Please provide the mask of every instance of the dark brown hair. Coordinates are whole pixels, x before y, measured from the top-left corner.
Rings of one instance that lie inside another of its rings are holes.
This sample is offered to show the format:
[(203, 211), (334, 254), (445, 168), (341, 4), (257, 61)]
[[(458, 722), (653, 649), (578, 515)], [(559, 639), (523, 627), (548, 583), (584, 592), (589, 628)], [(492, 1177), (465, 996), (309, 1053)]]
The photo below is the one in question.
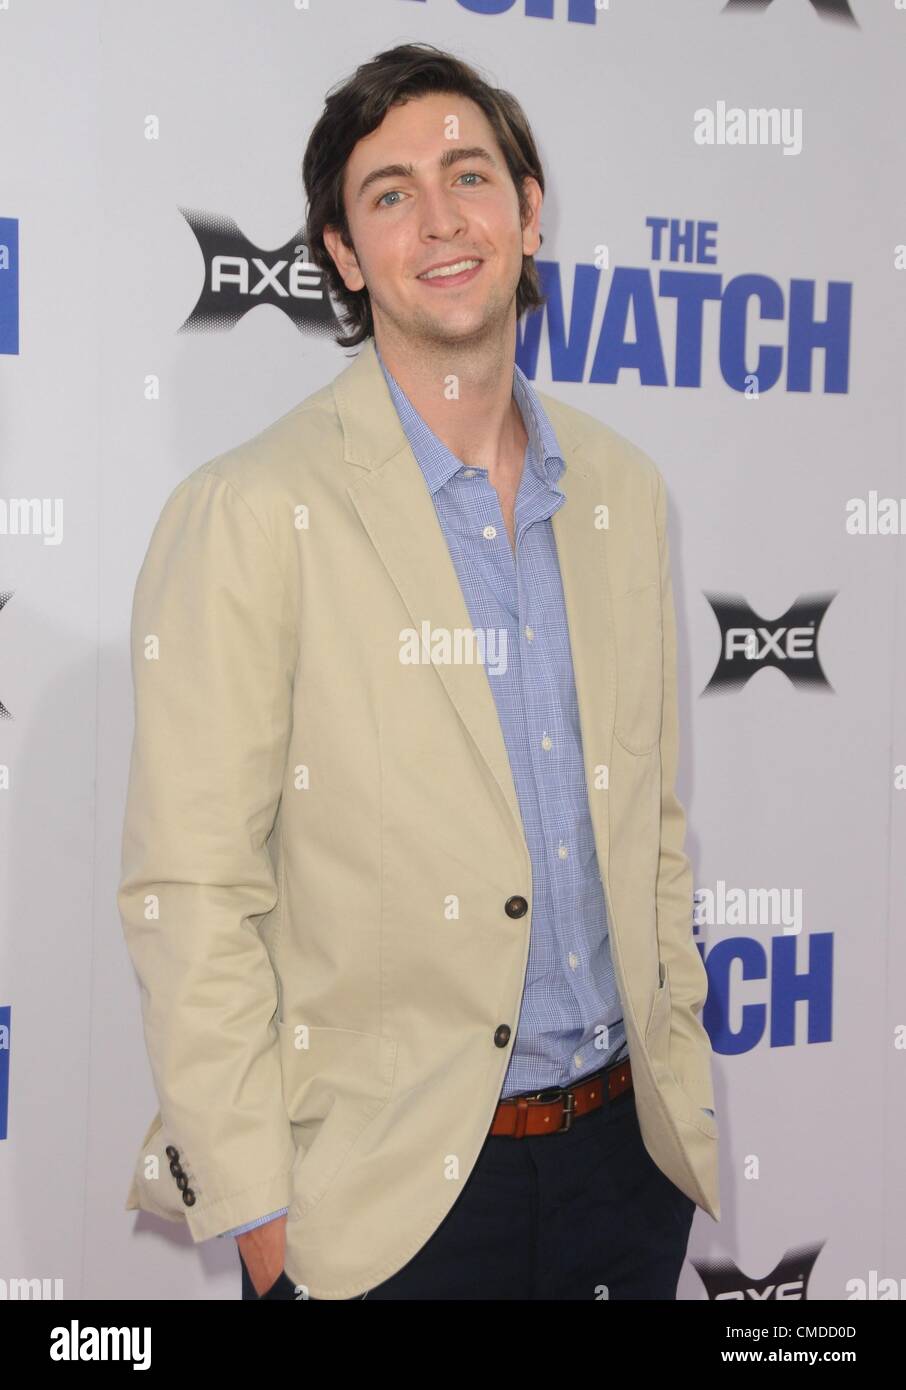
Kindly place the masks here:
[[(520, 218), (524, 224), (530, 211), (522, 180), (527, 176), (535, 178), (544, 193), (544, 173), (527, 118), (517, 100), (509, 92), (486, 83), (474, 68), (452, 55), (426, 43), (408, 43), (379, 54), (329, 91), (323, 112), (312, 131), (303, 157), (302, 172), (307, 197), (306, 236), (310, 259), (324, 272), (328, 289), (340, 307), (340, 317), (347, 331), (335, 337), (341, 347), (354, 347), (375, 333), (368, 289), (348, 291), (326, 247), (323, 234), (326, 226), (336, 227), (345, 245), (353, 250), (342, 192), (346, 163), (357, 142), (378, 127), (391, 107), (428, 93), (458, 94), (474, 101), (485, 114), (495, 134), (518, 194)], [(546, 303), (533, 256), (524, 256), (516, 299), (517, 317)]]

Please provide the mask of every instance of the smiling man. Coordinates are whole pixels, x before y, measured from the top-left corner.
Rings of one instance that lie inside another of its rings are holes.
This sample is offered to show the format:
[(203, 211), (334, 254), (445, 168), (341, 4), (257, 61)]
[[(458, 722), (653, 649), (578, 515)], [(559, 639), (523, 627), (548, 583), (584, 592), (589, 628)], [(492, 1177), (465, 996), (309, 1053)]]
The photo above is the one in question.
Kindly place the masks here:
[[(136, 713), (119, 904), (143, 994), (145, 1030), (159, 1106), (140, 1151), (127, 1205), (186, 1220), (194, 1238), (236, 1235), (246, 1299), (674, 1299), (695, 1206), (719, 1218), (710, 1043), (699, 1019), (707, 977), (692, 935), (692, 882), (675, 782), (678, 757), (675, 626), (663, 478), (642, 451), (590, 415), (535, 390), (514, 361), (518, 318), (543, 303), (536, 267), (545, 177), (521, 107), (454, 56), (413, 43), (379, 55), (331, 92), (304, 155), (309, 241), (358, 356), (335, 380), (253, 438), (195, 470), (166, 501), (137, 583), (132, 625)], [(504, 659), (475, 662), (459, 641), (471, 633)]]

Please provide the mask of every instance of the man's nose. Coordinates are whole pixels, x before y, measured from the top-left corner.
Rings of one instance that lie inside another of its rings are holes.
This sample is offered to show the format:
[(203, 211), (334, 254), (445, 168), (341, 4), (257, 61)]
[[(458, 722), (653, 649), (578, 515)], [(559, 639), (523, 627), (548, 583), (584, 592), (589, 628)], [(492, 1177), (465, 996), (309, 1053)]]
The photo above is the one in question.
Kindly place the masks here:
[(420, 229), (422, 235), (439, 240), (449, 240), (466, 226), (466, 219), (463, 211), (455, 196), (450, 190), (443, 188), (434, 188), (423, 191), (420, 197)]

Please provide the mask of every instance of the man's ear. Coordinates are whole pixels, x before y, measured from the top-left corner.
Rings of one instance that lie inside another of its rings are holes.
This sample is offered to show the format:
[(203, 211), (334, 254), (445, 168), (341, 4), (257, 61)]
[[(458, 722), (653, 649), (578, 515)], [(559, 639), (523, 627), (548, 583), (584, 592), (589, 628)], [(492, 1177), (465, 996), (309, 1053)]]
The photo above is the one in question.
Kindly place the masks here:
[(542, 240), (540, 233), (540, 218), (543, 194), (538, 181), (530, 175), (526, 175), (523, 179), (524, 196), (528, 204), (527, 216), (523, 222), (523, 254), (527, 256), (534, 255), (540, 248)]
[(340, 232), (336, 227), (328, 225), (324, 227), (323, 237), (325, 245), (347, 289), (353, 292), (362, 289), (365, 284), (354, 249), (344, 241)]

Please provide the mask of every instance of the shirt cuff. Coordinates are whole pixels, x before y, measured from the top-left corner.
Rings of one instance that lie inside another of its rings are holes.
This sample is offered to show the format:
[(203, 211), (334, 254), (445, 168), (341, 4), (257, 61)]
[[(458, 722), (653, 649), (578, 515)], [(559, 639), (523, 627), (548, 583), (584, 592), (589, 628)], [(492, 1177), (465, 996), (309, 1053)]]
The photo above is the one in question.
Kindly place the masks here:
[(262, 1216), (252, 1221), (230, 1229), (226, 1231), (218, 1233), (219, 1236), (238, 1235), (262, 1225), (280, 1216), (288, 1213), (288, 1208), (286, 1207)]

